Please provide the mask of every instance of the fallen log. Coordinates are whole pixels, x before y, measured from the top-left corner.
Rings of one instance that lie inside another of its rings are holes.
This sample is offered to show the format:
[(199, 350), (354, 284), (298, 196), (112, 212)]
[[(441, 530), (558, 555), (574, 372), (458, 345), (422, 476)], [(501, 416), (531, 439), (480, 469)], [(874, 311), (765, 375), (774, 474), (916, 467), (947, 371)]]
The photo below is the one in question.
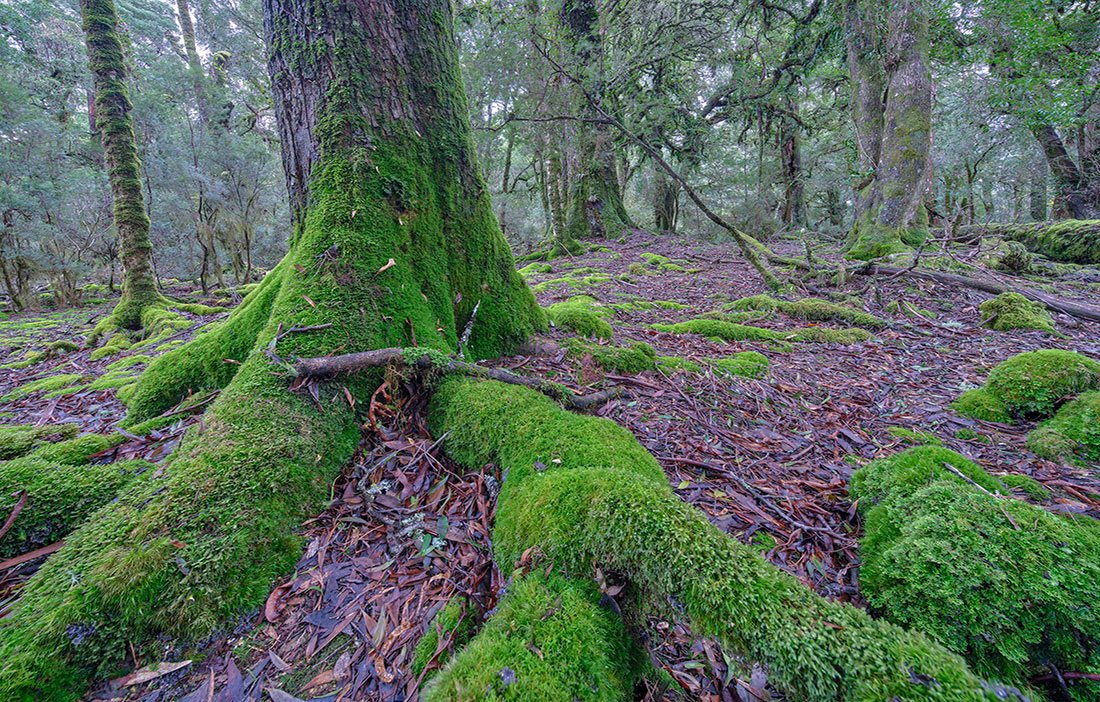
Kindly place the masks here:
[(1100, 220), (1066, 220), (1057, 222), (1043, 222), (1026, 224), (994, 223), (959, 227), (957, 234), (961, 240), (974, 240), (983, 236), (995, 236), (1022, 243), (1028, 250), (1054, 261), (1079, 264), (1100, 264)]
[(1006, 292), (1014, 292), (1041, 303), (1051, 310), (1089, 321), (1100, 322), (1100, 307), (1075, 302), (1028, 288), (1014, 286), (987, 278), (979, 278), (944, 272), (917, 268), (904, 268), (872, 264), (855, 269), (856, 274), (870, 275), (903, 276), (970, 288), (996, 295)]
[(458, 374), (499, 381), (507, 384), (523, 386), (547, 395), (573, 409), (584, 410), (606, 402), (621, 393), (621, 388), (616, 387), (583, 395), (578, 395), (562, 385), (530, 376), (522, 376), (500, 368), (482, 366), (441, 356), (439, 352), (431, 353), (423, 349), (385, 348), (331, 356), (299, 359), (293, 366), (298, 378), (324, 378), (396, 364), (414, 367), (422, 371), (436, 370), (448, 374)]

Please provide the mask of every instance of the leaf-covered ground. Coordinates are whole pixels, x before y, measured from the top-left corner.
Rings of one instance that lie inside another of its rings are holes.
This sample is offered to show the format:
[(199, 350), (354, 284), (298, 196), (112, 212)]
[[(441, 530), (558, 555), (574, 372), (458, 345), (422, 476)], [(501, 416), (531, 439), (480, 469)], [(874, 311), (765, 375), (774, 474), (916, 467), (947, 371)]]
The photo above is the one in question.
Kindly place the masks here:
[[(663, 355), (692, 362), (631, 375), (605, 371), (590, 355), (516, 356), (499, 364), (562, 382), (583, 392), (617, 384), (625, 391), (597, 411), (629, 428), (661, 462), (678, 494), (707, 513), (712, 521), (824, 595), (862, 605), (858, 587), (858, 520), (846, 492), (847, 479), (858, 464), (916, 441), (936, 440), (982, 463), (990, 472), (1027, 474), (1052, 490), (1047, 509), (1100, 515), (1100, 470), (1039, 459), (1024, 447), (1028, 424), (1003, 425), (962, 418), (947, 407), (963, 391), (981, 384), (990, 367), (1015, 353), (1042, 348), (1065, 348), (1100, 357), (1100, 326), (1056, 315), (1057, 338), (1040, 332), (996, 332), (982, 327), (978, 305), (989, 296), (964, 289), (898, 278), (877, 283), (857, 276), (841, 288), (855, 295), (843, 301), (889, 322), (868, 341), (852, 344), (712, 341), (704, 336), (657, 331), (651, 326), (687, 320), (764, 289), (733, 247), (638, 234), (627, 244), (608, 243), (585, 255), (550, 262), (550, 269), (529, 276), (543, 306), (585, 293), (612, 310), (613, 346), (644, 340)], [(413, 647), (433, 613), (455, 594), (468, 595), (481, 613), (490, 610), (502, 581), (489, 556), (493, 501), (500, 477), (491, 465), (474, 475), (456, 470), (421, 423), (422, 396), (403, 387), (385, 387), (373, 398), (356, 398), (371, 409), (361, 449), (333, 489), (333, 502), (325, 512), (302, 526), (308, 548), (295, 573), (276, 585), (264, 608), (235, 622), (207, 645), (204, 659), (122, 678), (98, 689), (92, 699), (201, 700), (414, 699), (418, 681), (409, 671)], [(113, 390), (85, 387), (118, 357), (92, 361), (88, 351), (74, 351), (25, 368), (0, 372), (0, 397), (44, 376), (78, 375), (62, 394), (38, 392), (4, 402), (0, 414), (3, 423), (75, 422), (88, 432), (108, 432), (124, 411)], [(720, 646), (694, 637), (676, 622), (653, 619), (648, 634), (654, 662), (669, 671), (690, 699), (740, 700), (768, 692), (762, 670), (738, 680)], [(108, 306), (0, 321), (0, 363), (12, 363), (58, 339), (79, 340)], [(122, 457), (164, 458), (197, 414), (182, 414), (176, 426), (147, 438), (130, 440), (98, 460)], [(769, 358), (769, 370), (759, 379), (728, 376), (713, 361), (749, 349)], [(777, 330), (845, 325), (796, 319), (778, 311), (745, 323)], [(0, 612), (35, 566), (0, 567)], [(1080, 301), (1096, 296), (1096, 276), (1086, 271), (1052, 289)], [(181, 653), (166, 641), (164, 661), (181, 664)], [(836, 293), (807, 286), (792, 298)], [(678, 690), (648, 689), (647, 698), (673, 697)], [(560, 342), (572, 333), (555, 328), (549, 336)], [(126, 353), (159, 353), (162, 347)]]

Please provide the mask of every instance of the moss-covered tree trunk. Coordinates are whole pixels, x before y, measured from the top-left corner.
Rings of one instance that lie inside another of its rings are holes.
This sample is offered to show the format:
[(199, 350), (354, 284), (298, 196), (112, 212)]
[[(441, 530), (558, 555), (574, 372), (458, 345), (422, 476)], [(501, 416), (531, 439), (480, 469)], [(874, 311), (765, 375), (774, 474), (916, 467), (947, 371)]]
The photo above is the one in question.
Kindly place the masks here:
[(633, 226), (624, 206), (616, 169), (614, 135), (611, 125), (598, 121), (598, 105), (590, 105), (590, 100), (601, 101), (605, 99), (603, 72), (604, 51), (596, 0), (564, 0), (559, 14), (570, 53), (568, 62), (581, 80), (582, 87), (578, 89), (578, 114), (587, 120), (578, 123), (577, 142), (580, 170), (571, 183), (568, 206), (567, 235), (571, 240), (586, 237), (614, 237)]
[(800, 129), (798, 119), (798, 105), (797, 94), (792, 90), (785, 98), (785, 106), (786, 114), (781, 117), (780, 126), (780, 139), (781, 165), (784, 189), (784, 199), (781, 220), (788, 227), (804, 227), (807, 223), (807, 215), (805, 203), (805, 185), (802, 165)]
[(852, 230), (848, 255), (853, 258), (868, 259), (900, 251), (921, 242), (927, 234), (927, 213), (922, 203), (931, 178), (931, 133), (932, 87), (929, 58), (928, 16), (922, 0), (901, 0), (888, 6), (866, 0), (849, 0), (846, 11), (848, 59), (853, 89), (852, 108), (863, 181), (859, 185), (856, 219)]
[(89, 65), (94, 81), (96, 126), (103, 144), (104, 158), (113, 200), (113, 214), (120, 244), (119, 255), (123, 270), (121, 299), (113, 314), (115, 325), (127, 329), (142, 328), (142, 314), (145, 308), (159, 301), (152, 259), (152, 246), (149, 234), (150, 221), (146, 213), (141, 186), (140, 168), (127, 85), (128, 75), (118, 17), (113, 0), (80, 0)]
[(454, 352), (465, 326), (472, 325), (466, 357), (490, 357), (510, 349), (543, 325), (542, 312), (514, 268), (475, 161), (455, 49), (450, 7), (446, 0), (265, 0), (265, 25), (276, 108), (295, 223), (289, 253), (225, 322), (150, 364), (130, 399), (130, 422), (157, 415), (191, 392), (222, 388), (197, 431), (189, 433), (159, 475), (128, 489), (76, 531), (28, 584), (9, 618), (0, 623), (0, 700), (74, 699), (89, 679), (159, 659), (158, 636), (191, 642), (262, 604), (276, 578), (290, 571), (302, 551), (297, 526), (327, 503), (331, 481), (352, 454), (360, 436), (351, 397), (363, 408), (380, 379), (370, 375), (322, 388), (316, 399), (289, 391), (286, 359), (392, 346), (419, 346)]
[(1078, 164), (1069, 153), (1061, 137), (1053, 125), (1046, 123), (1032, 125), (1031, 131), (1042, 149), (1056, 184), (1056, 197), (1052, 214), (1059, 219), (1069, 218), (1087, 220), (1100, 218), (1100, 146), (1094, 154), (1082, 153), (1082, 164)]

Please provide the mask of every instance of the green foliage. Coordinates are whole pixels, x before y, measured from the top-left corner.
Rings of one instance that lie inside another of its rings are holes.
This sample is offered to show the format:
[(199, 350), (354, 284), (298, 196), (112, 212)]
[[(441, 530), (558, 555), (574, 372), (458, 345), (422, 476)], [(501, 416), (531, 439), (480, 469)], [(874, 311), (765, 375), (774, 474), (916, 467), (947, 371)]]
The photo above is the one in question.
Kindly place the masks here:
[(1086, 461), (1100, 461), (1100, 391), (1084, 392), (1075, 399), (1063, 405), (1054, 416), (1029, 433), (1027, 440), (1028, 447), (1037, 454), (1049, 458), (1074, 458)]
[(1016, 329), (1039, 330), (1054, 334), (1055, 330), (1053, 319), (1044, 306), (1025, 297), (1019, 293), (1005, 292), (981, 303), (978, 309), (986, 327), (999, 331), (1007, 331)]
[(414, 675), (420, 676), (430, 662), (438, 668), (443, 667), (450, 658), (450, 650), (445, 650), (436, 655), (442, 636), (442, 641), (449, 644), (452, 650), (459, 650), (469, 642), (476, 630), (476, 618), (466, 597), (454, 597), (429, 622), (427, 628), (415, 646), (413, 662), (411, 668)]
[(975, 388), (965, 392), (949, 406), (962, 415), (985, 421), (1004, 423), (1010, 423), (1012, 418), (1004, 402), (985, 388)]
[(570, 357), (579, 358), (590, 356), (602, 367), (607, 370), (631, 374), (655, 369), (657, 360), (656, 352), (652, 346), (644, 342), (630, 342), (626, 347), (604, 345), (577, 338), (567, 338), (561, 343)]
[[(559, 570), (578, 578), (592, 573), (593, 563), (627, 578), (645, 604), (674, 600), (697, 636), (715, 636), (729, 652), (766, 665), (770, 683), (793, 699), (823, 699), (994, 700), (1007, 692), (974, 678), (960, 659), (921, 636), (872, 619), (862, 610), (822, 598), (762, 559), (754, 547), (743, 545), (711, 525), (703, 514), (675, 497), (661, 468), (627, 430), (605, 419), (569, 414), (547, 398), (524, 388), (449, 378), (431, 400), (430, 421), (435, 433), (447, 432), (446, 448), (456, 460), (468, 466), (496, 462), (508, 475), (500, 494), (493, 540), (497, 563), (509, 565), (533, 547)], [(569, 668), (585, 665), (583, 660), (569, 660)], [(480, 676), (470, 690), (484, 690)], [(468, 675), (487, 675), (474, 665)], [(516, 650), (508, 657), (528, 655), (526, 650)]]
[[(861, 542), (861, 587), (874, 607), (899, 624), (926, 632), (950, 649), (964, 655), (978, 673), (1021, 685), (1051, 662), (1063, 670), (1100, 672), (1100, 613), (1094, 606), (1100, 599), (1100, 529), (1091, 520), (1062, 517), (1024, 502), (999, 496), (1005, 490), (998, 481), (964, 457), (939, 447), (921, 446), (873, 462), (852, 475), (851, 490), (865, 516), (865, 535)], [(1093, 699), (1100, 690), (1093, 681), (1076, 684), (1077, 699)], [(990, 492), (983, 492), (944, 468), (947, 463)]]
[(767, 357), (756, 351), (744, 351), (724, 358), (710, 359), (709, 362), (720, 371), (728, 375), (752, 378), (762, 378), (767, 372), (769, 364)]
[(1100, 362), (1076, 352), (1054, 349), (1047, 349), (1022, 353), (1005, 360), (992, 369), (988, 377), (985, 387), (990, 394), (1002, 401), (1011, 414), (1024, 417), (1039, 416), (1049, 416), (1062, 401), (1083, 391), (1100, 387)]
[(566, 301), (553, 304), (546, 308), (547, 318), (557, 326), (573, 331), (584, 336), (606, 339), (611, 339), (614, 333), (612, 328), (605, 318), (611, 314), (611, 310), (598, 304), (595, 299), (589, 296), (582, 295), (573, 297)]
[(531, 573), (514, 575), (496, 611), (475, 638), (431, 680), (424, 692), (425, 700), (495, 700), (506, 699), (572, 702), (576, 700), (620, 700), (629, 699), (646, 659), (638, 646), (632, 642), (620, 615), (601, 604), (601, 594), (594, 582)]

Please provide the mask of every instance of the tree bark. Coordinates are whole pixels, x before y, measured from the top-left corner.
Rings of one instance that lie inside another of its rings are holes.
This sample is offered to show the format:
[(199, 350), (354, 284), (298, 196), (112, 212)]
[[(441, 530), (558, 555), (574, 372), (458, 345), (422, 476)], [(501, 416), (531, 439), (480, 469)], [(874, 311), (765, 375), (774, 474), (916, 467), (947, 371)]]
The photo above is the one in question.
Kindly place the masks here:
[(157, 416), (194, 392), (222, 389), (203, 417), (202, 430), (189, 433), (158, 475), (130, 489), (68, 537), (65, 545), (28, 583), (0, 632), (0, 700), (75, 698), (89, 679), (148, 662), (140, 657), (162, 636), (199, 641), (217, 627), (261, 605), (275, 579), (291, 571), (303, 548), (294, 530), (327, 503), (331, 482), (360, 442), (355, 407), (365, 407), (383, 377), (371, 372), (320, 386), (312, 397), (288, 392), (288, 359), (398, 346), (418, 346), (456, 353), (461, 331), (471, 324), (465, 358), (486, 358), (512, 349), (545, 324), (541, 310), (519, 275), (495, 219), (474, 155), (448, 0), (264, 0), (265, 29), (276, 110), (296, 224), (288, 254), (225, 321), (150, 363), (130, 398), (128, 423)]
[[(882, 6), (863, 0), (850, 0), (847, 12), (848, 49), (854, 96), (853, 112), (862, 169), (870, 168), (870, 181), (862, 186), (848, 253), (850, 258), (869, 259), (903, 250), (922, 241), (927, 234), (927, 215), (923, 202), (931, 177), (931, 137), (932, 85), (930, 72), (927, 10), (920, 0), (901, 0), (890, 5), (884, 18), (876, 17)], [(888, 28), (884, 37), (879, 36), (882, 21)]]
[(788, 95), (785, 102), (788, 114), (781, 117), (780, 134), (781, 169), (783, 174), (784, 200), (781, 219), (785, 226), (803, 227), (808, 223), (804, 197), (805, 187), (802, 165), (799, 126), (796, 120), (798, 113), (798, 103), (795, 95)]
[(113, 199), (113, 214), (120, 244), (120, 258), (123, 270), (121, 299), (113, 313), (116, 325), (126, 329), (140, 329), (142, 325), (142, 311), (161, 299), (156, 287), (150, 236), (150, 221), (146, 213), (141, 186), (140, 163), (137, 151), (127, 85), (128, 75), (118, 17), (113, 0), (81, 0), (81, 10), (90, 70), (94, 79), (96, 126), (103, 144), (105, 163)]
[(1100, 182), (1093, 184), (1089, 182), (1084, 172), (1074, 160), (1067, 150), (1061, 137), (1052, 125), (1043, 123), (1032, 127), (1032, 131), (1045, 155), (1057, 187), (1057, 197), (1052, 213), (1055, 218), (1094, 219), (1100, 217)]
[[(578, 147), (581, 169), (571, 185), (568, 214), (567, 231), (570, 238), (597, 237), (614, 237), (633, 226), (624, 206), (617, 176), (613, 133), (608, 125), (599, 120), (578, 122)], [(595, 0), (563, 0), (560, 16), (572, 54), (570, 58), (587, 84), (588, 94), (601, 102), (605, 99), (603, 81), (603, 42), (599, 27), (599, 15)], [(599, 112), (582, 96), (578, 102), (580, 115), (594, 119)]]

